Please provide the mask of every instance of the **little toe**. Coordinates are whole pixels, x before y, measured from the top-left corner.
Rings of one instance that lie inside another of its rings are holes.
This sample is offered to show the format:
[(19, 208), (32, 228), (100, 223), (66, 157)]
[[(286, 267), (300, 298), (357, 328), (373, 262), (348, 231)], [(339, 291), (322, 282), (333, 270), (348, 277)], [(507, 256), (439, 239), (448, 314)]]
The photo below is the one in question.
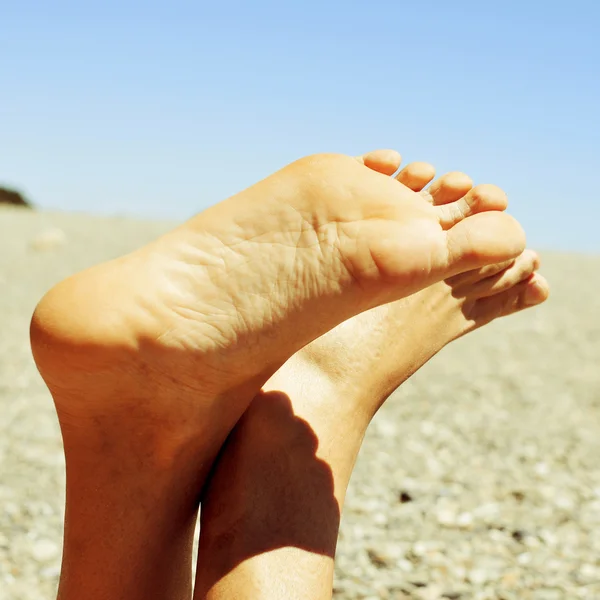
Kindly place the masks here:
[(419, 192), (433, 180), (435, 176), (435, 168), (431, 164), (423, 162), (412, 162), (401, 170), (396, 177), (398, 181), (413, 191)]
[(393, 175), (398, 169), (401, 163), (401, 155), (395, 150), (383, 149), (369, 152), (355, 159), (370, 169), (389, 176)]
[(469, 176), (461, 172), (451, 172), (444, 175), (435, 181), (426, 192), (428, 199), (435, 205), (442, 205), (459, 200), (469, 192), (473, 187), (473, 181)]
[(457, 201), (442, 205), (437, 207), (441, 225), (444, 229), (448, 229), (470, 216), (488, 211), (504, 211), (508, 205), (508, 200), (504, 191), (495, 185), (483, 184), (474, 187), (465, 195)]

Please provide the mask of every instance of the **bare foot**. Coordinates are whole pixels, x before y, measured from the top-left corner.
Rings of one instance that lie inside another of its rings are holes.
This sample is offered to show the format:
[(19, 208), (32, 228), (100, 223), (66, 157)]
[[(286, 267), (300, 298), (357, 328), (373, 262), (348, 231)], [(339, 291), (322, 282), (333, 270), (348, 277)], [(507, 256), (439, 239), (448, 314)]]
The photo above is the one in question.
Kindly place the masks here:
[[(518, 258), (470, 271), (433, 285), (407, 298), (372, 310), (350, 319), (296, 353), (264, 386), (236, 427), (221, 454), (203, 500), (202, 523), (195, 600), (234, 598), (286, 599), (290, 600), (331, 598), (335, 548), (345, 492), (360, 445), (370, 420), (391, 392), (446, 344), (491, 320), (543, 302), (549, 293), (546, 281), (536, 272), (540, 261), (533, 251), (524, 251)], [(445, 204), (466, 195), (473, 185), (468, 177), (457, 172), (438, 179), (424, 195), (432, 204)], [(433, 168), (425, 164), (411, 164), (399, 174), (399, 179), (418, 192), (433, 178)]]
[[(380, 151), (357, 159), (339, 155), (318, 155), (302, 159), (252, 187), (202, 213), (155, 242), (127, 256), (90, 269), (59, 284), (39, 303), (32, 321), (32, 346), (36, 362), (54, 397), (63, 436), (67, 465), (67, 499), (64, 559), (59, 598), (128, 598), (162, 597), (176, 599), (189, 595), (189, 549), (199, 491), (219, 448), (264, 381), (295, 351), (342, 321), (366, 309), (410, 294), (439, 280), (495, 261), (512, 259), (522, 252), (525, 238), (518, 224), (503, 212), (507, 197), (496, 187), (482, 185), (455, 202), (435, 207), (390, 177), (400, 163), (397, 153)], [(174, 569), (157, 569), (170, 563)]]
[[(535, 251), (527, 249), (515, 259), (492, 264), (456, 275), (401, 300), (377, 307), (348, 320), (314, 341), (294, 356), (292, 360), (303, 360), (320, 369), (329, 377), (368, 389), (372, 396), (383, 400), (409, 376), (451, 341), (496, 319), (542, 303), (547, 299), (549, 292), (548, 282), (537, 272), (541, 261)], [(450, 173), (435, 181), (429, 189), (422, 192), (423, 197), (434, 205), (440, 205), (455, 201), (469, 192), (473, 188), (471, 179), (463, 173)], [(422, 190), (433, 176), (433, 167), (425, 163), (412, 163), (397, 176), (399, 180), (416, 191)], [(364, 377), (368, 377), (375, 388), (363, 385)], [(363, 407), (374, 413), (373, 407), (366, 403)]]
[[(437, 206), (424, 203), (419, 194), (365, 165), (388, 171), (400, 161), (393, 152), (386, 162), (377, 152), (358, 159), (340, 155), (319, 155), (302, 159), (245, 191), (209, 209), (153, 243), (123, 258), (94, 267), (61, 283), (44, 298), (35, 312), (32, 329), (35, 355), (43, 375), (54, 389), (78, 388), (82, 379), (101, 370), (104, 379), (118, 371), (119, 386), (142, 383), (165, 384), (165, 374), (202, 394), (216, 395), (264, 374), (265, 367), (280, 364), (296, 350), (345, 319), (371, 307), (403, 297), (447, 277), (494, 262), (515, 258), (523, 251), (524, 237), (519, 225), (505, 213), (507, 198), (496, 186), (478, 186), (456, 201)], [(90, 398), (78, 409), (89, 411)]]

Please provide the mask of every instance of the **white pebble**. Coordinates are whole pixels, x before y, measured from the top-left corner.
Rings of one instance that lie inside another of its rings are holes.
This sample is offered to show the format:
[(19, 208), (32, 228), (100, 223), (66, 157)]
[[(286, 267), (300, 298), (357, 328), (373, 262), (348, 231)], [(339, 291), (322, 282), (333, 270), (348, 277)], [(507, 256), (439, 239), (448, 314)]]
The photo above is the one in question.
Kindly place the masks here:
[(439, 524), (445, 527), (455, 527), (457, 518), (454, 511), (450, 509), (442, 509), (437, 512), (436, 517)]
[(435, 424), (429, 421), (422, 421), (420, 429), (422, 434), (426, 437), (430, 437), (436, 434), (437, 429)]
[(530, 553), (526, 552), (522, 553), (517, 556), (517, 562), (522, 566), (530, 564), (532, 561), (532, 556)]
[(46, 562), (51, 560), (57, 557), (59, 552), (59, 548), (55, 543), (50, 540), (41, 539), (37, 541), (32, 548), (32, 555), (35, 560), (39, 562)]
[(469, 571), (468, 578), (471, 583), (475, 585), (483, 585), (489, 581), (490, 581), (490, 577), (488, 572), (482, 569), (473, 569)]
[(31, 241), (31, 246), (34, 250), (43, 251), (52, 250), (65, 245), (67, 240), (65, 233), (61, 229), (53, 228), (54, 229), (49, 229), (43, 232)]
[(473, 515), (467, 512), (463, 512), (458, 516), (456, 520), (456, 524), (459, 528), (464, 529), (470, 529), (474, 523)]

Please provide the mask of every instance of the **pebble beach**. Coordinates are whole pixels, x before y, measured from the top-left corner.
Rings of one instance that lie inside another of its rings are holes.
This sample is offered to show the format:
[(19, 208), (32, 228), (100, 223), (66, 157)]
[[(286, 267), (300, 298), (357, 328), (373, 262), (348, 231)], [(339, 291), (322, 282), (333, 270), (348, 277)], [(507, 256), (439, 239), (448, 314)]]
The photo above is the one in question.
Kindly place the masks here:
[[(338, 548), (334, 594), (336, 600), (410, 599), (415, 600), (600, 600), (600, 295), (598, 285), (600, 257), (542, 252), (542, 270), (552, 286), (551, 298), (544, 306), (495, 322), (449, 345), (395, 392), (376, 416), (365, 441), (348, 493)], [(0, 207), (0, 600), (46, 600), (55, 598), (60, 565), (64, 503), (64, 464), (60, 434), (51, 398), (32, 361), (28, 336), (29, 319), (38, 300), (54, 283), (87, 266), (119, 256), (165, 233), (174, 223), (119, 217), (103, 217)]]

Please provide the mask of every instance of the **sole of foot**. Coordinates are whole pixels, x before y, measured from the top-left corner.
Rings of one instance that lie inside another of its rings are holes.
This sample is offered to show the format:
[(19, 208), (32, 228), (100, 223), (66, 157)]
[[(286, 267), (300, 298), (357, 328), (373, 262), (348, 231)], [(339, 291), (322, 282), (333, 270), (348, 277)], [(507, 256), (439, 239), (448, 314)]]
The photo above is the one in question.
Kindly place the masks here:
[[(67, 465), (67, 500), (65, 564), (61, 598), (85, 597), (146, 597), (157, 585), (178, 597), (172, 588), (187, 578), (174, 568), (170, 582), (155, 582), (157, 561), (185, 566), (199, 491), (219, 448), (262, 384), (289, 356), (342, 321), (369, 308), (401, 298), (441, 280), (495, 262), (515, 259), (524, 250), (524, 235), (518, 223), (504, 212), (507, 196), (496, 186), (477, 186), (455, 201), (436, 206), (391, 176), (401, 162), (397, 153), (382, 151), (356, 158), (340, 155), (316, 155), (299, 160), (252, 187), (207, 210), (146, 247), (73, 276), (52, 289), (37, 306), (30, 330), (35, 361), (54, 397), (63, 436)], [(123, 566), (133, 555), (138, 562), (123, 574)], [(163, 533), (147, 541), (147, 528)], [(102, 551), (103, 573), (96, 569)], [(125, 523), (113, 515), (128, 515)], [(148, 586), (139, 586), (140, 576)]]

